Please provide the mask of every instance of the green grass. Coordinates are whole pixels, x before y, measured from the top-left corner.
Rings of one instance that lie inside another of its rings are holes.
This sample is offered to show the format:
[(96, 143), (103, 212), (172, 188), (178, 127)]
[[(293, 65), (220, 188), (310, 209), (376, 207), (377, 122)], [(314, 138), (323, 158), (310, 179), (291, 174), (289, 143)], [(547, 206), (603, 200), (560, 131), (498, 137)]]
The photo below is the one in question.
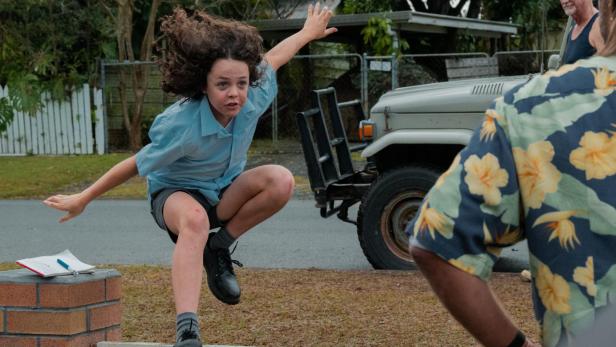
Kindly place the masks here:
[[(93, 182), (115, 164), (130, 156), (129, 152), (104, 155), (65, 156), (38, 156), (16, 157), (0, 157), (0, 199), (39, 198), (43, 198), (56, 193), (73, 193), (81, 190)], [(141, 179), (134, 179), (109, 192), (107, 197), (145, 197), (145, 182)]]
[(280, 139), (275, 143), (270, 139), (254, 139), (250, 147), (248, 152), (249, 156), (256, 153), (275, 153), (294, 152), (301, 151), (300, 143), (296, 140), (286, 139)]
[[(114, 165), (129, 157), (132, 153), (115, 153), (102, 155), (42, 156), (10, 157), (0, 157), (0, 199), (43, 199), (54, 194), (71, 194), (79, 192), (91, 184)], [(275, 143), (268, 139), (254, 139), (248, 154), (249, 158), (255, 156), (282, 153), (294, 153), (301, 150), (299, 143), (293, 140), (282, 139)], [(104, 194), (102, 198), (116, 198), (143, 199), (147, 197), (145, 179), (137, 176)], [(310, 192), (307, 178), (296, 175), (297, 188), (306, 194)]]

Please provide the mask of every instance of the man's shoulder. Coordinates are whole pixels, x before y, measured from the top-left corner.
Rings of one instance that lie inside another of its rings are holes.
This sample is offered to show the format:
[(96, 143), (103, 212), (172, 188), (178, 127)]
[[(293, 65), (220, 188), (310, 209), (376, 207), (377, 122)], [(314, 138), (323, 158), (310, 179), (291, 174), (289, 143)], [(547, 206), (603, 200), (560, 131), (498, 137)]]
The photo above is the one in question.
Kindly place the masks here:
[(601, 87), (603, 83), (602, 78), (608, 78), (606, 82), (610, 87), (614, 87), (609, 81), (616, 81), (616, 57), (610, 57), (594, 56), (588, 59), (583, 59), (571, 64), (564, 65), (556, 70), (550, 70), (542, 75), (538, 75), (508, 92), (505, 96), (505, 100), (510, 103), (514, 103), (529, 99), (559, 97), (564, 97), (574, 93), (589, 94)]

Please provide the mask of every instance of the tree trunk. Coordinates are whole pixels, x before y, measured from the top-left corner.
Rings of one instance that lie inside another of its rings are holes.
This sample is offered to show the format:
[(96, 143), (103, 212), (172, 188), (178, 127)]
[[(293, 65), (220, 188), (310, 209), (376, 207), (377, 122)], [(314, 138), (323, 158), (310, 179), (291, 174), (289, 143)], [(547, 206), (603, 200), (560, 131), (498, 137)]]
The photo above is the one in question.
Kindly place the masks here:
[[(132, 87), (134, 95), (134, 103), (131, 109), (128, 104), (126, 82), (128, 77), (125, 69), (120, 69), (120, 97), (122, 105), (123, 121), (125, 129), (128, 132), (130, 149), (135, 152), (139, 150), (142, 146), (141, 131), (141, 123), (143, 115), (145, 96), (146, 95), (150, 68), (145, 64), (135, 65), (130, 67), (131, 71)], [(132, 0), (117, 0), (118, 8), (117, 28), (118, 42), (118, 57), (120, 61), (124, 61), (135, 62), (135, 57), (132, 45), (132, 24), (134, 4)], [(142, 41), (139, 59), (144, 62), (147, 62), (151, 59), (152, 47), (154, 43), (154, 32), (156, 21), (156, 16), (161, 0), (153, 0), (151, 6), (149, 15), (147, 28)]]
[[(134, 56), (132, 50), (132, 45), (130, 41), (132, 34), (132, 27), (133, 5), (131, 0), (117, 0), (118, 10), (118, 15), (116, 19), (116, 27), (118, 51), (118, 60), (121, 61), (134, 60)], [(127, 98), (127, 72), (120, 66), (120, 71), (119, 91), (121, 103), (124, 129), (129, 133), (129, 144), (131, 139), (130, 124), (130, 110)]]

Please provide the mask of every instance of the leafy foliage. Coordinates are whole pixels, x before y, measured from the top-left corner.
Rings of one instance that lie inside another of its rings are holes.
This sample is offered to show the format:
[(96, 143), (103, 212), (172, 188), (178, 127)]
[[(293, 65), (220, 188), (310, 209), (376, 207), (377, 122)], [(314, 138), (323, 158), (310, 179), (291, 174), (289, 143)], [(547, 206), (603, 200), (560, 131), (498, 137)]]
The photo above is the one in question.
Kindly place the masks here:
[(377, 0), (345, 0), (344, 5), (342, 11), (345, 14), (369, 13), (372, 12), (381, 12), (388, 11), (392, 10), (391, 4), (387, 1)]
[[(403, 39), (399, 39), (399, 46), (395, 48), (391, 32), (391, 21), (387, 18), (383, 16), (376, 16), (369, 19), (367, 25), (363, 28), (361, 32), (364, 44), (368, 47), (372, 54), (383, 55), (390, 55), (393, 53), (399, 54), (404, 50), (409, 48), (408, 42)], [(410, 9), (407, 4), (405, 8), (399, 8), (398, 1), (366, 0), (345, 0), (341, 13), (350, 14), (386, 12), (403, 9), (406, 10)]]
[(361, 32), (363, 36), (364, 43), (377, 55), (391, 55), (392, 53), (399, 54), (404, 50), (408, 49), (409, 45), (407, 41), (403, 39), (399, 39), (399, 46), (394, 48), (394, 42), (390, 33), (391, 31), (391, 20), (383, 17), (373, 17), (369, 19), (368, 23)]
[(529, 48), (541, 38), (542, 27), (545, 19), (545, 31), (556, 31), (561, 29), (566, 21), (566, 16), (563, 11), (559, 2), (555, 1), (539, 0), (482, 0), (482, 11), (484, 17), (491, 20), (512, 22), (521, 26), (522, 33), (514, 43), (524, 48)]
[(0, 98), (0, 134), (1, 134), (5, 131), (12, 120), (13, 118), (13, 114), (10, 107), (9, 106), (8, 98)]
[(98, 57), (107, 56), (112, 52), (115, 44), (112, 28), (102, 13), (97, 1), (91, 0), (62, 0), (52, 1), (30, 0), (0, 1), (0, 85), (8, 86), (10, 95), (0, 102), (0, 132), (5, 130), (12, 117), (12, 110), (34, 113), (40, 106), (40, 93), (47, 90), (56, 98), (62, 98), (66, 88), (91, 80), (96, 71), (96, 62)]

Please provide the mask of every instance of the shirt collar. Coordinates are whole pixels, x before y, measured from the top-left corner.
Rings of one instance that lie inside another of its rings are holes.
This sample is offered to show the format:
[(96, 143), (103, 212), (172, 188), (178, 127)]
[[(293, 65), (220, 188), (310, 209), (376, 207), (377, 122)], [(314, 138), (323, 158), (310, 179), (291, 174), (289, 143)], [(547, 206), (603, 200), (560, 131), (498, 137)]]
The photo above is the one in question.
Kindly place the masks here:
[[(204, 96), (201, 101), (200, 109), (201, 121), (201, 136), (207, 136), (215, 134), (224, 129), (221, 124), (217, 121), (212, 112), (207, 96)], [(253, 112), (255, 109), (255, 107), (251, 101), (247, 99), (239, 114), (235, 118), (247, 113)]]

